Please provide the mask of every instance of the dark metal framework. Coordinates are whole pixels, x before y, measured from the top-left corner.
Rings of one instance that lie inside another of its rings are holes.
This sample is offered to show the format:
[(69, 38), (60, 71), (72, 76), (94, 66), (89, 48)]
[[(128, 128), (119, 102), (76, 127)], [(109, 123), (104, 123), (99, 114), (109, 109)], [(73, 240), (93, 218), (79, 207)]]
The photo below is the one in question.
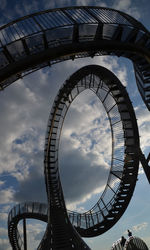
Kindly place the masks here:
[(120, 239), (115, 242), (113, 244), (111, 248), (111, 250), (124, 250), (124, 248), (121, 244), (121, 240)]
[(137, 237), (129, 237), (129, 238), (126, 242), (125, 247), (124, 245), (124, 250), (149, 250), (147, 246), (143, 240)]
[(12, 208), (12, 209), (9, 214), (8, 221), (8, 233), (9, 239), (13, 249), (16, 250), (24, 250), (24, 238), (23, 240), (17, 228), (17, 223), (18, 225), (19, 221), (26, 219), (31, 218), (43, 221), (43, 222), (47, 222), (48, 209), (47, 204), (40, 203), (36, 202), (29, 202), (25, 203), (19, 204)]
[[(45, 222), (48, 218), (48, 224), (46, 232), (43, 239), (38, 249), (89, 249), (79, 237), (78, 233), (83, 237), (91, 237), (99, 235), (103, 233), (113, 226), (117, 222), (124, 212), (128, 205), (133, 193), (137, 178), (139, 159), (138, 155), (139, 149), (139, 138), (136, 120), (133, 108), (126, 91), (116, 76), (108, 70), (102, 67), (94, 65), (90, 65), (82, 68), (72, 75), (64, 84), (60, 90), (54, 102), (49, 119), (45, 143), (45, 179), (48, 197), (48, 217), (43, 216), (42, 209), (39, 213), (40, 204), (36, 203), (37, 213), (42, 221), (42, 215)], [(85, 213), (80, 213), (69, 211), (67, 213), (59, 175), (58, 162), (59, 141), (64, 120), (67, 112), (73, 100), (85, 89), (89, 89), (95, 93), (102, 103), (106, 111), (110, 125), (112, 136), (112, 157), (109, 177), (104, 191), (95, 206)], [(20, 247), (16, 239), (17, 235), (17, 217), (20, 219), (25, 217), (27, 214), (33, 218), (35, 217), (35, 211), (28, 213), (28, 203), (21, 208), (17, 206), (18, 210), (13, 216), (14, 209), (10, 212), (9, 219), (9, 236), (12, 244), (17, 250)], [(33, 208), (32, 202), (29, 207)]]
[[(104, 55), (117, 56), (122, 56), (130, 59), (133, 63), (137, 85), (144, 102), (150, 111), (150, 34), (144, 26), (132, 17), (122, 12), (108, 8), (83, 6), (81, 7), (71, 7), (44, 11), (21, 18), (3, 26), (0, 29), (0, 89), (2, 90), (15, 81), (34, 71), (47, 66), (67, 60), (85, 57), (91, 57)], [(50, 157), (45, 159), (45, 167), (47, 190), (50, 199), (49, 184), (53, 186), (54, 194), (57, 194), (56, 190), (59, 191), (60, 197), (54, 195), (54, 204), (61, 205), (64, 209), (64, 214), (58, 212), (58, 218), (63, 221), (65, 217), (73, 236), (67, 233), (65, 237), (71, 237), (75, 245), (70, 247), (80, 249), (79, 244), (88, 249), (85, 243), (81, 241), (77, 231), (83, 236), (87, 237), (101, 234), (110, 228), (120, 217), (125, 210), (129, 202), (131, 197), (129, 189), (133, 190), (137, 173), (137, 164), (138, 158), (134, 158), (137, 153), (137, 146), (132, 153), (133, 145), (138, 146), (133, 139), (135, 131), (137, 131), (134, 115), (130, 117), (130, 111), (132, 114), (132, 108), (125, 111), (126, 105), (131, 105), (129, 100), (123, 89), (113, 89), (104, 82), (107, 88), (100, 91), (106, 94), (105, 98), (98, 96), (103, 103), (109, 119), (112, 130), (113, 137), (116, 141), (113, 146), (111, 170), (106, 188), (102, 196), (96, 205), (90, 210), (83, 214), (71, 212), (66, 212), (60, 185), (55, 183), (55, 179), (59, 181), (58, 172), (53, 171), (52, 164), (55, 170), (57, 170), (57, 164), (51, 161), (53, 157), (57, 161), (57, 154), (50, 149), (53, 147), (48, 148), (52, 144), (48, 144), (47, 148), (47, 153)], [(10, 241), (14, 249), (21, 249), (20, 237), (17, 228), (18, 221), (22, 218), (39, 216), (39, 219), (45, 219), (45, 214), (41, 208), (43, 205), (35, 203), (27, 203), (23, 204), (13, 208), (9, 216), (8, 224)], [(139, 149), (138, 155), (150, 182), (150, 177), (148, 163), (150, 156), (147, 160)], [(105, 103), (109, 98), (114, 100), (114, 107), (111, 112)], [(56, 212), (52, 217), (54, 220), (50, 222), (50, 217), (53, 213), (49, 206), (48, 223), (52, 226), (56, 218)], [(58, 109), (55, 117), (60, 125), (63, 113)], [(44, 244), (49, 244), (47, 241), (48, 237), (46, 234), (39, 248), (44, 248)], [(127, 114), (131, 120), (132, 127), (125, 127), (129, 124), (124, 121)], [(123, 98), (127, 103), (118, 103), (117, 98), (123, 94)], [(49, 141), (54, 143), (54, 148), (59, 146), (53, 142), (58, 142), (58, 138), (53, 138)], [(120, 114), (121, 121), (113, 125), (113, 120), (118, 119)], [(116, 109), (118, 116), (111, 117), (111, 113)], [(69, 105), (66, 100), (64, 107), (64, 112), (66, 112)], [(120, 161), (113, 159), (115, 155), (122, 157)], [(28, 213), (28, 210), (21, 210), (26, 207), (34, 210)], [(52, 233), (52, 229), (48, 225), (47, 232)], [(59, 127), (56, 132), (57, 136), (61, 135)], [(117, 148), (117, 144), (120, 138), (121, 147)], [(35, 208), (40, 211), (39, 214), (35, 212)], [(67, 225), (65, 230), (61, 228), (61, 232), (67, 230)], [(54, 131), (52, 137), (56, 136)], [(90, 87), (94, 92), (94, 87)], [(70, 221), (76, 229), (70, 224)], [(117, 165), (116, 169), (112, 168)], [(76, 87), (74, 91), (78, 91)], [(135, 164), (135, 172), (133, 166)], [(49, 169), (46, 166), (51, 166)]]
[(3, 89), (13, 82), (27, 74), (46, 66), (66, 60), (99, 55), (113, 55), (126, 57), (132, 60), (134, 67), (137, 85), (143, 99), (149, 110), (150, 108), (150, 34), (142, 24), (130, 16), (122, 12), (108, 8), (83, 6), (81, 7), (71, 7), (44, 11), (27, 16), (21, 18), (5, 25), (0, 28), (0, 88)]
[(148, 248), (144, 241), (141, 239), (137, 237), (133, 236), (129, 237), (126, 241), (126, 242), (124, 246), (121, 245), (121, 240), (116, 241), (113, 245), (111, 249), (112, 250), (148, 250)]

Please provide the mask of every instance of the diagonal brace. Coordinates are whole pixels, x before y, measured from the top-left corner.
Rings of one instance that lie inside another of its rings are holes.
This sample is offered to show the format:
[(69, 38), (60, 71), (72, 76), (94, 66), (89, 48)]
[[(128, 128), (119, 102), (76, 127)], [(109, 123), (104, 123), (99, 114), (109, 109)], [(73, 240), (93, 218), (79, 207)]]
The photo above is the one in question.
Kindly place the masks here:
[(139, 150), (139, 159), (141, 163), (145, 173), (148, 181), (150, 185), (150, 167), (148, 163), (149, 163), (150, 159), (150, 152), (147, 159), (146, 160), (145, 156), (141, 150), (140, 148)]

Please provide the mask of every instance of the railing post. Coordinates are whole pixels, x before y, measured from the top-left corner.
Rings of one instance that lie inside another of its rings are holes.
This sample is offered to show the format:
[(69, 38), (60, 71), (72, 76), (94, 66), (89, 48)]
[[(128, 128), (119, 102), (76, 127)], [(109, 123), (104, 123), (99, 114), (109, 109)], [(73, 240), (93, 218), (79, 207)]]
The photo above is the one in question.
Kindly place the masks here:
[(23, 219), (23, 230), (24, 244), (24, 250), (27, 250), (27, 241), (26, 228), (26, 219)]

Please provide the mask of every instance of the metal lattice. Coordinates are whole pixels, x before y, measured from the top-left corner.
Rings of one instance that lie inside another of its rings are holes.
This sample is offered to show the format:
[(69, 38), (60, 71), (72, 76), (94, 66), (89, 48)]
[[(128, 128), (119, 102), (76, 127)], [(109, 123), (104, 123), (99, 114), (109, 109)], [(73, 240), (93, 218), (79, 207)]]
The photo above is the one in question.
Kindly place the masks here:
[[(61, 91), (61, 98), (69, 98), (61, 103), (55, 102), (53, 108), (56, 112), (51, 114), (51, 118), (56, 126), (55, 129), (50, 122), (49, 125), (52, 130), (48, 127), (48, 131), (45, 150), (45, 177), (49, 202), (48, 206), (48, 210), (43, 210), (45, 206), (39, 203), (26, 203), (17, 206), (12, 209), (9, 215), (8, 226), (10, 241), (14, 249), (23, 249), (23, 244), (16, 226), (21, 218), (37, 218), (48, 222), (48, 226), (45, 234), (39, 249), (45, 249), (49, 246), (53, 249), (88, 249), (88, 247), (82, 240), (79, 235), (86, 237), (95, 236), (104, 232), (114, 225), (119, 219), (125, 210), (131, 198), (135, 185), (138, 167), (138, 159), (139, 157), (148, 178), (150, 182), (150, 172), (147, 167), (149, 159), (146, 159), (139, 148), (138, 133), (136, 121), (132, 106), (125, 90), (115, 76), (105, 69), (96, 68), (100, 74), (95, 71), (93, 66), (82, 69), (80, 72), (82, 76), (78, 76), (78, 72), (71, 77), (71, 83), (77, 74), (76, 84), (71, 86), (67, 81)], [(130, 16), (122, 12), (115, 10), (101, 7), (83, 6), (81, 7), (71, 7), (44, 11), (21, 18), (5, 25), (0, 28), (0, 89), (2, 90), (18, 79), (44, 67), (67, 60), (73, 60), (77, 58), (100, 56), (102, 55), (121, 56), (128, 58), (133, 62), (136, 80), (137, 85), (144, 102), (150, 111), (150, 34), (146, 28), (139, 22)], [(106, 187), (102, 195), (96, 204), (90, 210), (83, 214), (68, 211), (67, 214), (58, 172), (57, 157), (57, 153), (61, 131), (57, 124), (61, 127), (65, 114), (74, 98), (82, 91), (87, 88), (91, 89), (98, 97), (103, 104), (109, 119), (112, 133), (112, 159), (110, 173)], [(103, 85), (98, 85), (94, 79), (92, 74), (97, 78), (102, 79)], [(109, 82), (111, 78), (115, 78), (113, 83), (108, 84), (103, 77), (107, 71), (106, 79)], [(88, 81), (86, 86), (80, 83), (80, 77)], [(55, 222), (59, 219), (62, 221), (62, 227)], [(53, 234), (52, 226), (58, 225), (55, 229), (55, 237)], [(56, 246), (60, 239), (62, 233), (61, 243)], [(53, 192), (49, 190), (53, 186)], [(64, 241), (67, 244), (62, 247)], [(55, 209), (57, 205), (57, 213)], [(49, 211), (48, 215), (45, 211)]]
[[(103, 233), (113, 226), (119, 219), (124, 212), (132, 196), (137, 178), (139, 159), (138, 155), (139, 143), (139, 137), (135, 115), (127, 93), (125, 89), (115, 75), (107, 69), (94, 65), (90, 65), (82, 68), (72, 75), (63, 85), (54, 101), (50, 115), (47, 128), (47, 133), (45, 143), (45, 178), (48, 197), (48, 207), (49, 215), (44, 217), (42, 210), (39, 212), (40, 204), (37, 203), (37, 210), (42, 221), (42, 216), (48, 220), (48, 226), (44, 237), (40, 245), (39, 249), (52, 249), (57, 249), (57, 244), (59, 244), (61, 249), (83, 249), (84, 244), (78, 237), (77, 231), (82, 237), (91, 237), (99, 235)], [(108, 117), (112, 134), (112, 158), (108, 180), (104, 191), (95, 206), (85, 213), (80, 213), (69, 211), (67, 214), (59, 173), (58, 160), (59, 142), (63, 123), (67, 112), (73, 100), (85, 89), (89, 89), (94, 92), (102, 103), (104, 107)], [(12, 226), (12, 221), (15, 221), (17, 215), (22, 216), (23, 213), (17, 213), (13, 218), (11, 211), (9, 220), (10, 236), (13, 242), (12, 232), (16, 230), (16, 224)], [(32, 204), (26, 203), (26, 212), (28, 215), (29, 204), (32, 208)], [(33, 213), (30, 213), (30, 216), (35, 217), (35, 212), (33, 208)], [(71, 242), (68, 247), (68, 242)]]
[(122, 12), (108, 8), (83, 6), (81, 7), (71, 7), (44, 11), (27, 16), (21, 18), (5, 25), (0, 28), (0, 88), (3, 89), (18, 79), (39, 69), (62, 61), (84, 57), (103, 55), (122, 56), (131, 59), (134, 65), (136, 79), (137, 85), (143, 100), (150, 110), (150, 53), (150, 34), (142, 24), (130, 16)]

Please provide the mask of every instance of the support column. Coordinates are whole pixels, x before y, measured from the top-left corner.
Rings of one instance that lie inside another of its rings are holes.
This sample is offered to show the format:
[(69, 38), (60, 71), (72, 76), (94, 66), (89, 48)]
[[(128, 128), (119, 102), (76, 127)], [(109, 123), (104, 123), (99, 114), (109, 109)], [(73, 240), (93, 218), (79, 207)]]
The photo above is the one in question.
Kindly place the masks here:
[(27, 240), (26, 227), (26, 219), (23, 219), (23, 230), (24, 244), (24, 250), (27, 250)]

